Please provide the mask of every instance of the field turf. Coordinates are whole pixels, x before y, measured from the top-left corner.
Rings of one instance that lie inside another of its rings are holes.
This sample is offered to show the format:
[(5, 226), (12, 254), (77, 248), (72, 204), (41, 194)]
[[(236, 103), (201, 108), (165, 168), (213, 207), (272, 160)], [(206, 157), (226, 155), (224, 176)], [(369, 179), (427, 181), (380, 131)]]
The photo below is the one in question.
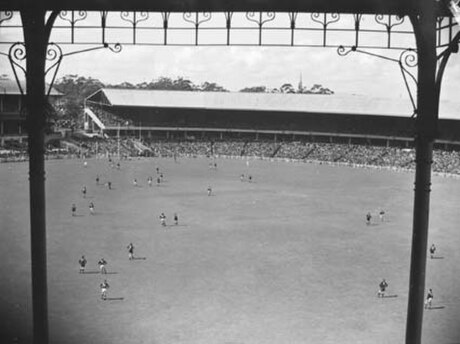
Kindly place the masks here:
[[(300, 163), (253, 161), (247, 166), (244, 160), (217, 159), (217, 170), (208, 169), (208, 160), (189, 158), (122, 161), (120, 170), (110, 168), (107, 160), (89, 160), (86, 169), (81, 160), (47, 161), (46, 168), (49, 319), (51, 343), (158, 344), (192, 343), (196, 344), (371, 343), (403, 343), (405, 334), (413, 203), (414, 174)], [(1, 343), (30, 343), (32, 333), (28, 188), (28, 165), (24, 163), (0, 164), (0, 245), (1, 249), (0, 272), (2, 277), (0, 299)], [(433, 309), (424, 312), (423, 343), (460, 343), (459, 246), (460, 180), (433, 177), (429, 241), (438, 246), (437, 259), (427, 259), (426, 287), (434, 290)], [(388, 297), (377, 299), (378, 284), (383, 277), (389, 282)], [(108, 301), (101, 300), (99, 285), (105, 277), (110, 285)], [(88, 259), (87, 274), (78, 274), (78, 260), (83, 253)], [(108, 261), (106, 277), (99, 274), (97, 262), (102, 256)], [(126, 245), (134, 243), (136, 260), (129, 261)], [(164, 173), (164, 183), (156, 187), (156, 166)], [(253, 183), (239, 181), (241, 173), (253, 175)], [(95, 184), (98, 173), (102, 184), (110, 180), (114, 189)], [(161, 227), (159, 216), (163, 211), (167, 217), (167, 227)], [(372, 226), (365, 225), (365, 213), (373, 213)], [(383, 208), (386, 212), (386, 221), (381, 223), (377, 214)], [(71, 203), (77, 204), (77, 216), (71, 217)], [(89, 215), (89, 201), (95, 204), (95, 215)], [(179, 215), (179, 226), (172, 224), (173, 213)], [(149, 174), (155, 179), (152, 188), (146, 184)], [(213, 196), (206, 196), (208, 184), (213, 188)], [(81, 191), (83, 184), (88, 188), (84, 199)], [(132, 185), (133, 178), (138, 179), (139, 187)]]

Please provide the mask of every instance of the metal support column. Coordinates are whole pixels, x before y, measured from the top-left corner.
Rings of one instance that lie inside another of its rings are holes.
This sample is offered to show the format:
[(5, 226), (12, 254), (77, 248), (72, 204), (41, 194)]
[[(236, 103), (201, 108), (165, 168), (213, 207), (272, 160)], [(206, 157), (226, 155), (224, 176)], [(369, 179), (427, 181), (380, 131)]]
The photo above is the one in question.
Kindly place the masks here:
[(26, 77), (27, 87), (26, 104), (27, 114), (26, 121), (28, 137), (30, 201), (31, 245), (32, 277), (33, 321), (33, 344), (47, 344), (49, 339), (48, 326), (47, 268), (46, 245), (46, 223), (45, 190), (44, 141), (45, 136), (46, 114), (48, 107), (45, 90), (45, 66), (47, 46), (50, 30), (56, 14), (52, 14), (45, 25), (46, 11), (34, 6), (27, 10), (21, 11), (21, 17), (23, 25), (26, 54)]
[(436, 94), (435, 82), (436, 74), (436, 18), (434, 1), (420, 1), (420, 16), (411, 18), (417, 43), (418, 63), (418, 84), (417, 103), (416, 136), (415, 143), (416, 147), (416, 163), (413, 216), (413, 226), (409, 293), (406, 331), (406, 344), (421, 344), (424, 303), (425, 281), (429, 216), (429, 208), (431, 184), (431, 170), (433, 146), (437, 131), (437, 122), (439, 103), (439, 99)]

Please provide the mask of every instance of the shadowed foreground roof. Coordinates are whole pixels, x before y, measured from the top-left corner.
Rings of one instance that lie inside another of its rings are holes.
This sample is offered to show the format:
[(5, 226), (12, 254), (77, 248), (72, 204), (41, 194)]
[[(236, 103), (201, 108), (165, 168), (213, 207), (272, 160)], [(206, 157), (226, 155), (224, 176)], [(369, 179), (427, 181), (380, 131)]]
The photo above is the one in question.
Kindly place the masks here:
[[(370, 97), (358, 95), (343, 95), (338, 94), (328, 95), (304, 94), (256, 93), (228, 92), (202, 92), (180, 91), (143, 90), (125, 89), (102, 89), (87, 98), (87, 100), (97, 102), (101, 101), (108, 105), (120, 107), (186, 108), (216, 110), (283, 111), (290, 112), (329, 113), (367, 115), (380, 115), (410, 117), (413, 112), (409, 97), (396, 99)], [(459, 103), (443, 102), (440, 118), (460, 118), (456, 113), (460, 110)]]
[[(401, 14), (418, 13), (419, 1), (415, 0), (132, 0), (128, 1), (124, 0), (44, 0), (40, 1), (20, 0), (0, 0), (0, 8), (16, 10), (21, 9), (28, 9), (32, 6), (42, 6), (47, 10), (108, 10), (117, 11), (130, 10), (183, 12), (188, 11), (268, 11), (293, 11), (316, 12), (360, 13), (381, 14)], [(445, 7), (441, 3), (437, 2), (438, 11), (444, 11)]]

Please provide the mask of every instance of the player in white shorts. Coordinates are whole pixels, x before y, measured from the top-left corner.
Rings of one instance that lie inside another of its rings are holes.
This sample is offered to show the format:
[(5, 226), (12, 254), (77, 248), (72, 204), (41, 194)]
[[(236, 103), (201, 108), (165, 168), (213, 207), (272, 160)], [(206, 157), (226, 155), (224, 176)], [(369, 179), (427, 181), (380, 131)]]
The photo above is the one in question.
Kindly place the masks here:
[(85, 273), (85, 267), (87, 263), (87, 261), (84, 255), (79, 259), (79, 264), (80, 268), (79, 269), (79, 273)]
[(162, 226), (166, 226), (166, 217), (164, 213), (161, 213), (160, 218), (159, 216), (161, 224)]
[(429, 293), (428, 291), (427, 296), (425, 302), (425, 309), (427, 308), (431, 308), (432, 304), (433, 296), (434, 298), (432, 289), (429, 289)]
[(104, 280), (104, 282), (100, 284), (101, 292), (101, 298), (102, 300), (106, 300), (107, 298), (107, 292), (110, 286), (109, 285), (107, 281), (108, 280)]
[(101, 274), (106, 274), (107, 272), (106, 268), (105, 267), (107, 264), (107, 260), (106, 262), (104, 258), (101, 258), (99, 262), (98, 263), (100, 270)]

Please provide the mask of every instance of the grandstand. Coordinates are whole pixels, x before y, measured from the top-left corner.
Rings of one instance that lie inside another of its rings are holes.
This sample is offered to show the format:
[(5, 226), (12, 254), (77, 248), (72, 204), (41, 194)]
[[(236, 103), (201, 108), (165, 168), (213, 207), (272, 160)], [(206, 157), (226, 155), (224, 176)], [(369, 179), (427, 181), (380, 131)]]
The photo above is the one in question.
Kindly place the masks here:
[[(251, 138), (256, 140), (265, 139), (276, 141), (288, 140), (293, 141), (298, 139), (319, 142), (378, 145), (411, 147), (414, 134), (414, 122), (409, 100), (397, 99), (373, 98), (354, 95), (314, 95), (259, 93), (203, 92), (169, 91), (102, 88), (85, 99), (85, 128), (89, 131), (96, 131), (109, 136), (126, 135), (153, 138), (171, 139), (186, 138), (208, 138), (216, 140), (227, 138)], [(445, 107), (445, 112), (439, 123), (439, 138), (436, 143), (444, 149), (457, 149), (460, 145), (460, 123), (456, 118), (455, 104), (448, 102)]]

